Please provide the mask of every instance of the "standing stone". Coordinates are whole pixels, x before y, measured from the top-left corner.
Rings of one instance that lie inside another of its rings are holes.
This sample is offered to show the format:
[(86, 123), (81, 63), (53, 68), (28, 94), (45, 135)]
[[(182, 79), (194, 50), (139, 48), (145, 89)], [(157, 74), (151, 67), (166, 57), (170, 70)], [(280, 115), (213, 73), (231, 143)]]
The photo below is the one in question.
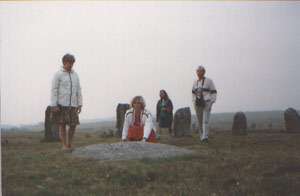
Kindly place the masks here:
[(286, 111), (285, 109), (284, 116), (286, 131), (289, 132), (299, 132), (300, 134), (300, 117), (296, 110), (292, 108), (288, 108)]
[(3, 146), (8, 145), (8, 138), (7, 140), (6, 136), (2, 135), (4, 134), (2, 132), (1, 139), (1, 145)]
[(255, 130), (256, 128), (256, 123), (252, 123), (251, 126), (251, 130)]
[(173, 127), (175, 137), (176, 136), (180, 136), (191, 135), (191, 111), (189, 107), (184, 107), (186, 108), (181, 108), (177, 110), (174, 116)]
[(125, 115), (126, 111), (130, 108), (130, 105), (129, 104), (125, 104), (119, 103), (116, 110), (116, 119), (117, 117), (116, 122), (117, 134), (120, 138), (122, 134), (123, 125), (124, 123)]
[(233, 121), (232, 132), (235, 135), (243, 135), (247, 134), (247, 120), (246, 115), (242, 112), (237, 112), (234, 117)]
[(54, 118), (53, 119), (54, 114), (51, 110), (51, 108), (52, 107), (48, 106), (45, 112), (45, 120), (44, 124), (45, 130), (45, 137), (43, 141), (59, 141), (59, 129), (57, 123), (55, 123)]

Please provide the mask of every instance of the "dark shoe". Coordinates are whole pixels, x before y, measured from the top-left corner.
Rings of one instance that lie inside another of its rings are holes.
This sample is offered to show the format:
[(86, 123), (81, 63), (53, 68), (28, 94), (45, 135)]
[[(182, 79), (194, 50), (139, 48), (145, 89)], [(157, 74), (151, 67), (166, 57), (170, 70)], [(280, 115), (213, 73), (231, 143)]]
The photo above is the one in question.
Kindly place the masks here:
[(201, 143), (208, 143), (208, 139), (206, 138), (204, 139), (203, 140), (202, 138)]

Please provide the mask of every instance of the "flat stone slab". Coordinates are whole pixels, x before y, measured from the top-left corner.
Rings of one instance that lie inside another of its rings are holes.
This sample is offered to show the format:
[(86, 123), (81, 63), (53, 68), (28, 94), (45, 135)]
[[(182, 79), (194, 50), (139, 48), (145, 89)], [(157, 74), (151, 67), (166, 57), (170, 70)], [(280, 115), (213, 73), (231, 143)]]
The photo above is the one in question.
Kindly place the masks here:
[(91, 158), (99, 160), (130, 160), (134, 159), (153, 158), (165, 158), (179, 156), (192, 154), (194, 151), (174, 146), (170, 145), (162, 144), (158, 143), (138, 142), (118, 142), (120, 143), (102, 144), (98, 144), (77, 148), (72, 152), (73, 156), (84, 158)]

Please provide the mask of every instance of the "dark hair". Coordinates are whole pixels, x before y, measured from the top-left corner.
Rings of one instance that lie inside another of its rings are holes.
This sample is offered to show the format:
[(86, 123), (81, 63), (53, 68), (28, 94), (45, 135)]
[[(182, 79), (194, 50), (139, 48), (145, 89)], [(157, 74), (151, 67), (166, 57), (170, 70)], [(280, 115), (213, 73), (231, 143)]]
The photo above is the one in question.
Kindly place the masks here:
[(73, 55), (69, 54), (65, 54), (62, 58), (62, 62), (64, 63), (67, 62), (74, 63), (75, 61), (75, 57)]
[(167, 93), (163, 88), (162, 90), (159, 91), (162, 92), (165, 94), (165, 99), (168, 100), (169, 100), (169, 97)]

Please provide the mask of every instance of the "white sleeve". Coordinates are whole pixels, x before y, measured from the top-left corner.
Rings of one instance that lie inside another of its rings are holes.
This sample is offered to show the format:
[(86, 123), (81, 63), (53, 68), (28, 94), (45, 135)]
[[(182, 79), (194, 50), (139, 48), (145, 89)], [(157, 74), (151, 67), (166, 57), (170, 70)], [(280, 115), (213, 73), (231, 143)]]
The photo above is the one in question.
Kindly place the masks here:
[(197, 82), (195, 80), (193, 83), (192, 90), (192, 94), (194, 94), (197, 89)]
[(78, 106), (82, 106), (82, 97), (81, 88), (79, 76), (77, 74), (78, 84), (77, 89), (78, 87), (77, 92), (77, 100)]
[(57, 106), (58, 104), (58, 96), (59, 82), (59, 78), (60, 74), (58, 73), (57, 72), (54, 76), (53, 81), (52, 79), (51, 95), (51, 104), (49, 105), (53, 106)]
[(154, 128), (153, 119), (151, 114), (149, 113), (147, 118), (146, 119), (144, 127), (144, 136), (143, 136), (144, 138), (148, 139), (151, 132)]
[(197, 86), (197, 81), (194, 81), (192, 88), (192, 101), (195, 101), (196, 97), (196, 93), (195, 95), (196, 92)]
[(214, 91), (211, 93), (211, 100), (213, 103), (216, 102), (217, 96), (217, 92), (213, 81), (211, 79), (210, 85), (209, 89), (210, 87), (210, 91)]
[(129, 119), (126, 115), (125, 113), (123, 128), (122, 133), (122, 140), (123, 140), (127, 139), (129, 126), (130, 124)]

